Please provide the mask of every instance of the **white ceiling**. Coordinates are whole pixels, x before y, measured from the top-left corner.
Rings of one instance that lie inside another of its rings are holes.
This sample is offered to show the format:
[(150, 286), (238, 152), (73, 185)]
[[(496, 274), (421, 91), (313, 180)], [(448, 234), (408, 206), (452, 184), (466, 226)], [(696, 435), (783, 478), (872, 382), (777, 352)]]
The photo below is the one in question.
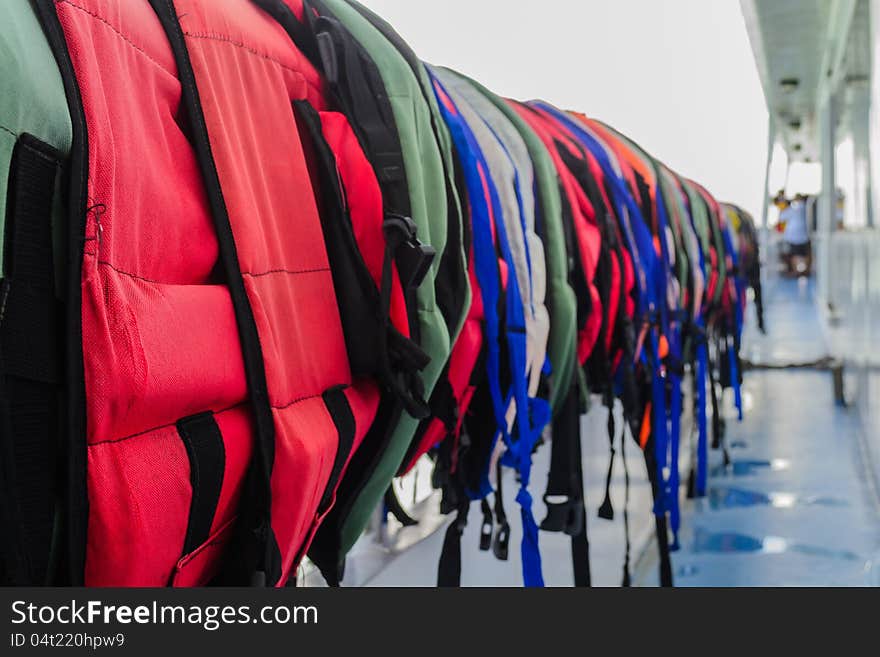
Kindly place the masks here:
[(818, 107), (824, 94), (847, 80), (867, 76), (870, 71), (870, 57), (868, 23), (869, 0), (740, 0), (769, 110), (775, 122), (779, 140), (793, 160), (817, 160), (819, 154), (817, 117)]

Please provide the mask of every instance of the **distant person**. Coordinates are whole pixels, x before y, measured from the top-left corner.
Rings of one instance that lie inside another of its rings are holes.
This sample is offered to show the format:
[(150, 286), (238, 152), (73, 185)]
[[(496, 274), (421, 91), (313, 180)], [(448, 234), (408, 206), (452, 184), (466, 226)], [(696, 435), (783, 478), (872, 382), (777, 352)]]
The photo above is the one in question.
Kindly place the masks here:
[(842, 189), (838, 188), (836, 193), (835, 216), (837, 230), (844, 230), (845, 226), (845, 209), (846, 199), (845, 194)]
[(811, 247), (807, 216), (807, 197), (799, 193), (794, 199), (780, 214), (780, 223), (784, 223), (783, 240), (783, 249), (787, 272), (793, 274), (800, 274), (809, 273), (811, 266)]
[(785, 195), (784, 190), (779, 190), (773, 200), (773, 203), (780, 212), (789, 206), (789, 202)]

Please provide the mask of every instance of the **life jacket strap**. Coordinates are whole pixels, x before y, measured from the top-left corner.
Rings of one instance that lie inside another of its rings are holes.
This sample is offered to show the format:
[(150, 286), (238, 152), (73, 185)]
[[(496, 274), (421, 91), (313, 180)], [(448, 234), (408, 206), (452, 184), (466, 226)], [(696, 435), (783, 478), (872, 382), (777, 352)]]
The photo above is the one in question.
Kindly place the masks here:
[[(388, 212), (383, 223), (386, 245), (380, 293), (381, 312), (383, 317), (389, 316), (392, 284), (392, 261), (396, 264), (398, 274), (406, 299), (414, 298), (416, 289), (421, 285), (436, 255), (433, 248), (420, 242), (416, 236), (417, 228), (412, 218)], [(421, 420), (430, 416), (431, 410), (425, 398), (424, 384), (419, 373), (431, 360), (414, 341), (405, 337), (390, 325), (385, 339), (388, 356), (394, 361), (390, 364), (391, 386), (400, 399), (405, 409), (413, 418)], [(417, 312), (413, 303), (408, 303), (408, 313)], [(410, 324), (415, 323), (415, 318), (410, 318)]]
[(544, 531), (563, 532), (571, 537), (571, 552), (575, 587), (589, 587), (591, 583), (587, 521), (583, 490), (582, 456), (580, 441), (580, 419), (581, 413), (579, 387), (575, 383), (552, 422), (551, 465), (544, 501), (547, 508), (547, 514), (539, 527)]
[(509, 550), (510, 528), (504, 507), (503, 494), (502, 466), (500, 460), (496, 465), (496, 474), (497, 484), (495, 492), (495, 499), (494, 510), (496, 519), (498, 526), (492, 545), (493, 553), (498, 560), (507, 561), (509, 557)]
[(631, 551), (631, 545), (629, 515), (630, 489), (631, 484), (626, 452), (626, 446), (630, 427), (629, 423), (625, 421), (621, 433), (620, 445), (621, 457), (624, 473), (624, 497), (623, 518), (625, 545), (625, 550), (623, 567), (622, 586), (626, 588), (631, 586), (631, 575), (630, 571)]
[(607, 431), (610, 453), (609, 464), (606, 476), (605, 487), (605, 495), (604, 500), (598, 511), (599, 517), (606, 520), (614, 520), (614, 511), (610, 494), (610, 489), (613, 472), (616, 453), (614, 445), (616, 430), (614, 415), (614, 407), (613, 398), (610, 393), (606, 395), (606, 405), (608, 410)]
[(387, 213), (383, 226), (388, 247), (394, 254), (395, 262), (401, 282), (404, 288), (416, 289), (420, 287), (436, 256), (436, 251), (432, 246), (422, 243), (417, 236), (417, 228), (415, 222), (410, 217)]
[(8, 214), (6, 224), (4, 269), (0, 297), (0, 518), (5, 534), (0, 557), (0, 584), (41, 586), (49, 583), (53, 577), (58, 463), (59, 393), (63, 370), (60, 339), (60, 306), (55, 293), (52, 230), (52, 210), (56, 184), (61, 168), (61, 154), (29, 134), (23, 134), (14, 147), (10, 169)]
[(492, 510), (487, 499), (485, 497), (481, 502), (481, 509), (483, 516), (480, 531), (479, 551), (487, 551), (492, 547), (493, 525), (493, 519)]
[(393, 485), (390, 485), (384, 495), (384, 502), (385, 510), (393, 516), (403, 527), (409, 527), (418, 525), (419, 521), (408, 514), (403, 507), (394, 489)]
[(438, 564), (438, 572), (437, 587), (459, 587), (461, 583), (461, 538), (467, 523), (467, 516), (471, 502), (464, 497), (460, 503), (455, 520), (448, 527), (445, 535), (440, 558)]

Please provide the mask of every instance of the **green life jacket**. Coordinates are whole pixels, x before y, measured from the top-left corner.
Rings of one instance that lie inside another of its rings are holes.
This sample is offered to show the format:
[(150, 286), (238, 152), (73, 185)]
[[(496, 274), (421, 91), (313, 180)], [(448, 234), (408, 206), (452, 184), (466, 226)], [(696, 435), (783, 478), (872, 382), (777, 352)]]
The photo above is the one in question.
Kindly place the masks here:
[(59, 300), (63, 298), (66, 227), (62, 170), (71, 148), (72, 128), (63, 83), (55, 60), (30, 2), (1, 2), (0, 7), (0, 77), (5, 89), (0, 95), (0, 258), (2, 262), (2, 311), (0, 315), (0, 464), (0, 526), (5, 534), (0, 544), (0, 585), (42, 585), (53, 582), (60, 557), (56, 501), (62, 497), (58, 485), (59, 413), (64, 371), (60, 341), (65, 321)]
[(683, 223), (686, 219), (686, 212), (679, 193), (667, 170), (658, 165), (658, 177), (663, 193), (663, 197), (667, 205), (671, 220), (670, 225), (673, 234), (676, 253), (676, 275), (680, 288), (680, 301), (682, 308), (686, 307), (689, 286), (689, 271), (690, 267), (689, 256), (684, 244)]
[[(322, 0), (324, 4), (374, 61), (380, 72), (393, 112), (401, 143), (410, 195), (412, 216), (420, 240), (432, 246), (439, 255), (446, 249), (449, 211), (446, 188), (447, 173), (442, 152), (432, 125), (432, 114), (419, 81), (403, 56), (357, 9), (344, 0)], [(334, 509), (332, 523), (340, 529), (339, 557), (343, 558), (360, 536), (400, 467), (420, 422), (407, 414), (402, 414), (396, 428), (369, 479), (350, 502)], [(448, 326), (460, 327), (462, 318), (455, 318), (448, 323), (437, 303), (435, 284), (440, 264), (439, 259), (435, 259), (430, 272), (417, 292), (420, 346), (431, 359), (422, 376), (426, 395), (430, 395), (442, 373), (450, 353), (454, 332)]]

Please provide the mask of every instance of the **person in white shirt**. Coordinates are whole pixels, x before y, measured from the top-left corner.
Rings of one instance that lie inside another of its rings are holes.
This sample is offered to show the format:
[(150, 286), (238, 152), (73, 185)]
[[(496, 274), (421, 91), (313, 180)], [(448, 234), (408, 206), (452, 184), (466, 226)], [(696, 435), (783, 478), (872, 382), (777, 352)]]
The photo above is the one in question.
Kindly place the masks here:
[(810, 270), (811, 250), (810, 237), (807, 218), (807, 197), (799, 194), (780, 214), (780, 222), (784, 222), (785, 226), (783, 234), (783, 239), (786, 255), (786, 259), (789, 271), (796, 271), (794, 259), (806, 259), (806, 269), (798, 268), (799, 273)]

